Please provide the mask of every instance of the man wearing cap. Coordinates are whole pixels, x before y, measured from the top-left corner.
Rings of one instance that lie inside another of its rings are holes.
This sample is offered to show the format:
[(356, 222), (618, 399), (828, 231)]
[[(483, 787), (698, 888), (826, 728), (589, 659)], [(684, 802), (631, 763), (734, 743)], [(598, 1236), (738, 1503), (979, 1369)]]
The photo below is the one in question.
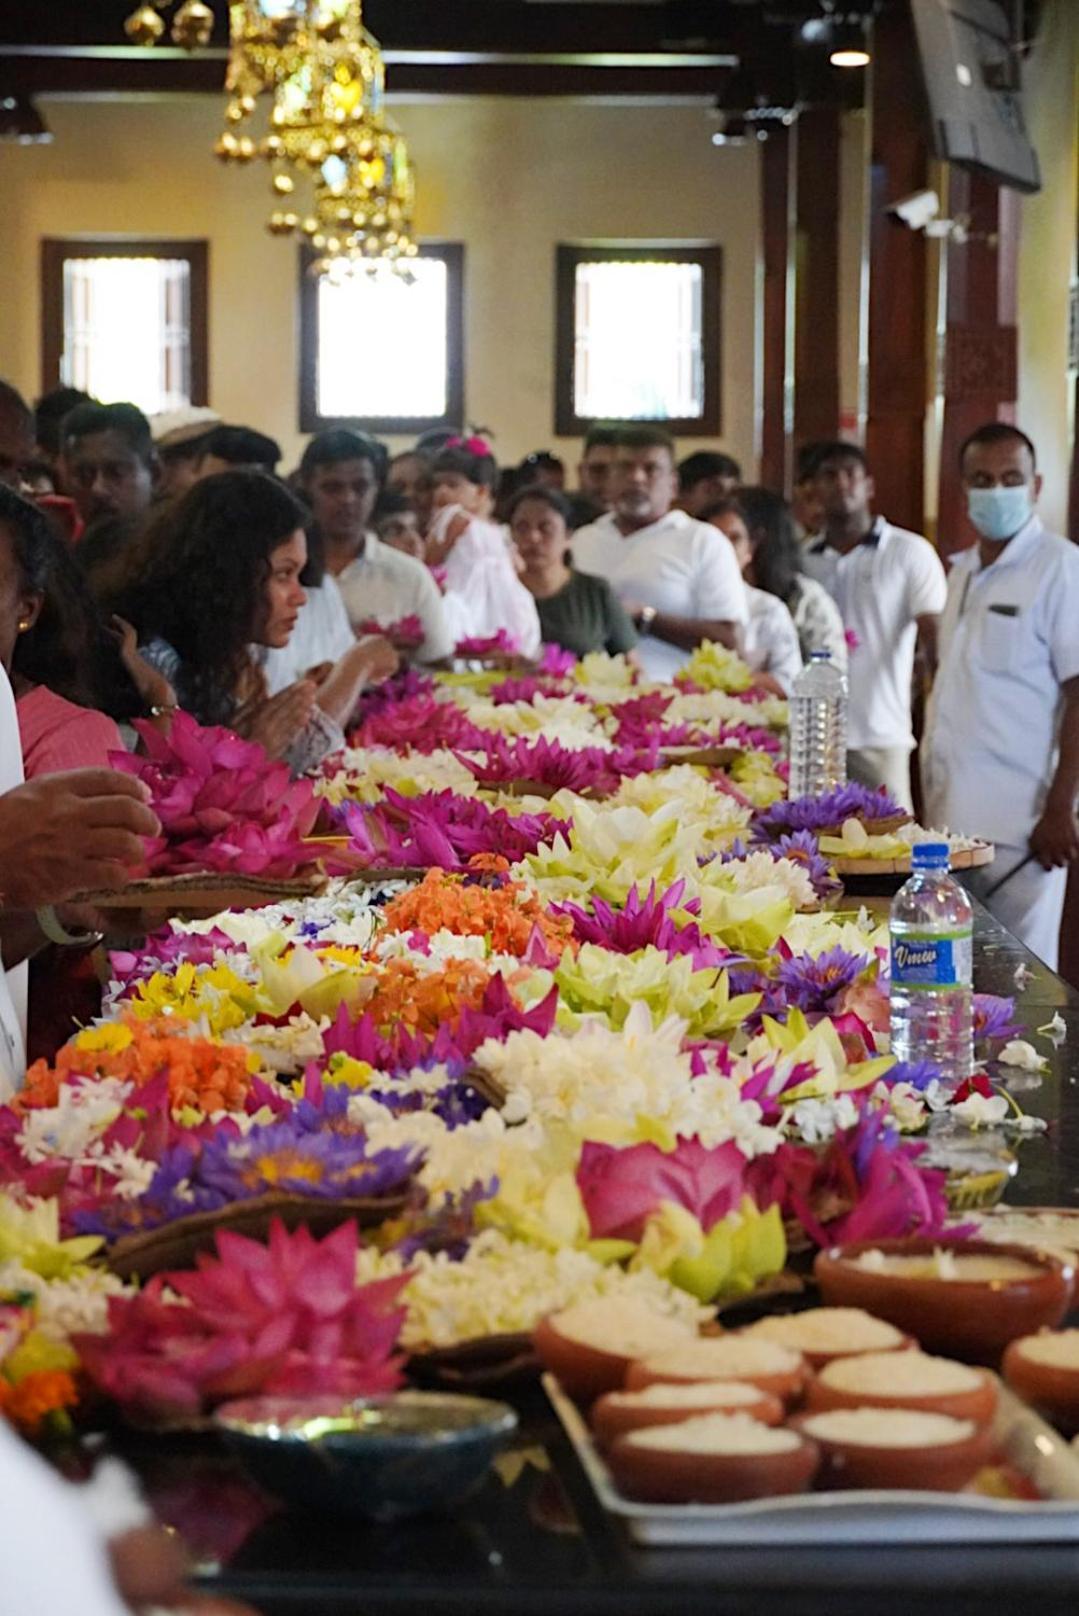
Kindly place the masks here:
[(214, 429), (221, 424), (221, 417), (215, 410), (202, 406), (188, 406), (176, 410), (160, 413), (149, 418), (153, 441), (160, 465), (156, 492), (159, 499), (170, 499), (183, 495), (198, 479), (199, 463), (204, 452), (207, 440)]
[(1052, 969), (1056, 969), (1068, 867), (1079, 860), (1079, 825), (1075, 816), (1079, 777), (1079, 547), (1047, 531), (1035, 509), (1042, 485), (1032, 441), (1015, 426), (994, 421), (974, 432), (961, 447), (960, 466), (971, 519), (980, 541), (954, 558), (940, 634), (941, 655), (923, 742), (923, 773), (929, 822), (995, 842), (996, 861), (966, 882), (998, 918)]

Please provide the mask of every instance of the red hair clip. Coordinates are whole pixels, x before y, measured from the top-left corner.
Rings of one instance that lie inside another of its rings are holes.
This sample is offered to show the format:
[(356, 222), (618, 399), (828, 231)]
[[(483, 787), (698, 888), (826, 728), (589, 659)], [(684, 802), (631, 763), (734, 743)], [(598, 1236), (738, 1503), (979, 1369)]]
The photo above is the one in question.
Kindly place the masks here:
[(457, 437), (448, 440), (446, 447), (450, 449), (460, 449), (470, 454), (478, 457), (485, 456), (490, 456), (492, 452), (489, 443), (484, 439), (475, 435), (465, 439)]

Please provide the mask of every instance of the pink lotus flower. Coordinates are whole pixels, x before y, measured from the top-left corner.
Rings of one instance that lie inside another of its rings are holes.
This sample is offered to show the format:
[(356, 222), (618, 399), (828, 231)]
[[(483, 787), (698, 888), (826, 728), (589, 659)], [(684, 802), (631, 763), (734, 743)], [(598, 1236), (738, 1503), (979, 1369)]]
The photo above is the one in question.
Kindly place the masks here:
[(304, 840), (313, 828), (319, 806), (310, 780), (292, 781), (287, 764), (272, 762), (259, 744), (245, 741), (226, 729), (200, 726), (189, 714), (177, 712), (167, 737), (146, 721), (134, 724), (147, 751), (143, 758), (125, 752), (109, 754), (112, 767), (142, 780), (151, 792), (151, 804), (162, 824), (162, 836), (144, 841), (147, 874), (167, 875), (200, 870), (226, 871), (280, 878), (289, 877), (315, 861)]
[(464, 870), (475, 854), (497, 854), (514, 863), (534, 851), (542, 843), (552, 841), (558, 832), (568, 833), (568, 825), (548, 814), (513, 814), (491, 808), (478, 799), (462, 797), (450, 791), (408, 797), (386, 787), (379, 805), (345, 804), (340, 812), (351, 838), (350, 853), (370, 868), (433, 867), (454, 871)]
[[(366, 1013), (353, 1023), (343, 1005), (332, 1027), (324, 1034), (324, 1049), (327, 1059), (340, 1052), (387, 1073), (406, 1072), (420, 1066), (439, 1064), (464, 1067), (473, 1053), (487, 1040), (505, 1041), (512, 1031), (530, 1030), (545, 1038), (554, 1030), (559, 992), (553, 987), (545, 998), (530, 1010), (523, 1010), (511, 994), (501, 974), (493, 976), (485, 989), (479, 1010), (464, 1007), (454, 1025), (443, 1023), (432, 1039), (399, 1023), (388, 1038), (381, 1035), (372, 1017)], [(317, 1076), (316, 1068), (308, 1068), (308, 1078)]]
[(400, 619), (383, 625), (377, 618), (364, 619), (356, 627), (357, 635), (376, 635), (386, 637), (399, 649), (415, 649), (423, 643), (425, 632), (421, 618), (415, 614), (410, 614)]
[(579, 793), (589, 790), (599, 793), (614, 792), (623, 776), (640, 774), (655, 766), (655, 754), (624, 748), (609, 752), (599, 747), (572, 749), (542, 736), (537, 739), (513, 738), (492, 734), (483, 745), (483, 760), (459, 752), (455, 754), (481, 784), (492, 785), (520, 781), (537, 783), (555, 790), (566, 789)]
[(217, 1257), (199, 1256), (197, 1269), (158, 1275), (136, 1296), (110, 1299), (108, 1333), (76, 1336), (73, 1342), (92, 1381), (119, 1403), (154, 1419), (198, 1415), (229, 1398), (254, 1394), (334, 1393), (350, 1396), (381, 1395), (400, 1386), (402, 1357), (393, 1354), (406, 1310), (396, 1304), (408, 1274), (357, 1288), (355, 1277), (358, 1236), (355, 1222), (345, 1223), (319, 1243), (304, 1226), (291, 1234), (275, 1219), (267, 1244), (223, 1231), (216, 1236)]
[(447, 747), (471, 748), (483, 744), (488, 734), (470, 722), (463, 711), (451, 702), (441, 701), (425, 691), (369, 714), (349, 736), (350, 744), (357, 747), (385, 746), (398, 751), (411, 750), (425, 754)]
[(622, 1148), (589, 1141), (583, 1145), (577, 1172), (577, 1181), (593, 1238), (640, 1241), (647, 1218), (666, 1200), (684, 1207), (696, 1217), (705, 1233), (740, 1205), (746, 1190), (746, 1159), (733, 1140), (709, 1149), (696, 1138), (679, 1138), (675, 1152), (665, 1153), (651, 1143)]
[(577, 660), (573, 652), (567, 650), (558, 644), (544, 643), (541, 647), (541, 656), (538, 666), (540, 672), (557, 677), (562, 677), (572, 674)]
[(520, 649), (518, 643), (504, 628), (500, 628), (495, 634), (487, 636), (474, 636), (461, 639), (455, 647), (455, 654), (461, 658), (480, 657), (495, 655), (516, 655)]

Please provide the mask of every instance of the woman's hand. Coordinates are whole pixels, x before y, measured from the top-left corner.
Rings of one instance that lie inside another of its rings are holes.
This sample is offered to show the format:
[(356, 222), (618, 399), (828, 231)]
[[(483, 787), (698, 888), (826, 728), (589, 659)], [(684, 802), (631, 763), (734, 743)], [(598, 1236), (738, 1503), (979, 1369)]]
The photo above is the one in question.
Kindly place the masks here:
[(119, 646), (121, 659), (146, 708), (175, 709), (178, 704), (175, 692), (169, 681), (143, 658), (138, 649), (137, 633), (133, 625), (118, 615), (113, 615), (111, 631)]
[(357, 640), (357, 650), (360, 654), (356, 660), (365, 666), (367, 683), (381, 683), (397, 672), (400, 665), (400, 654), (391, 641), (384, 635), (368, 635)]
[(316, 686), (311, 680), (302, 680), (274, 696), (249, 705), (238, 714), (234, 726), (238, 733), (261, 744), (271, 758), (280, 759), (285, 755), (310, 721), (316, 701)]

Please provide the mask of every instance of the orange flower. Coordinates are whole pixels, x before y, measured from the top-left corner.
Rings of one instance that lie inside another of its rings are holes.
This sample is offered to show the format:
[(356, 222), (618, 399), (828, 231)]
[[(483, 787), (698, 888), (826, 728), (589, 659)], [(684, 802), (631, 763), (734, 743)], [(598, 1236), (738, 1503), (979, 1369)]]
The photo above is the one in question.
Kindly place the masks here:
[(524, 955), (536, 928), (550, 952), (560, 955), (571, 942), (573, 926), (569, 918), (552, 915), (536, 894), (521, 883), (511, 882), (497, 889), (463, 882), (461, 877), (433, 868), (419, 885), (392, 900), (383, 911), (387, 929), (398, 932), (420, 931), (430, 935), (444, 929), (461, 936), (485, 936), (492, 952)]
[(73, 1377), (67, 1371), (49, 1370), (36, 1370), (29, 1373), (15, 1385), (0, 1379), (0, 1409), (21, 1431), (32, 1435), (49, 1414), (76, 1406), (78, 1395)]
[(142, 1085), (167, 1071), (172, 1109), (192, 1107), (208, 1113), (242, 1110), (251, 1084), (250, 1055), (242, 1046), (218, 1044), (209, 1039), (176, 1035), (170, 1022), (125, 1019), (123, 1025), (131, 1030), (131, 1040), (122, 1048), (80, 1047), (78, 1035), (58, 1051), (54, 1069), (41, 1060), (30, 1067), (24, 1088), (13, 1102), (20, 1111), (56, 1105), (60, 1084), (73, 1076), (112, 1077)]
[(399, 1024), (414, 1032), (433, 1036), (444, 1023), (455, 1024), (464, 1008), (478, 1009), (491, 976), (485, 965), (469, 960), (451, 960), (440, 970), (422, 974), (410, 960), (392, 960), (381, 969), (377, 987), (364, 1009), (373, 1017), (380, 1034), (387, 1035)]

